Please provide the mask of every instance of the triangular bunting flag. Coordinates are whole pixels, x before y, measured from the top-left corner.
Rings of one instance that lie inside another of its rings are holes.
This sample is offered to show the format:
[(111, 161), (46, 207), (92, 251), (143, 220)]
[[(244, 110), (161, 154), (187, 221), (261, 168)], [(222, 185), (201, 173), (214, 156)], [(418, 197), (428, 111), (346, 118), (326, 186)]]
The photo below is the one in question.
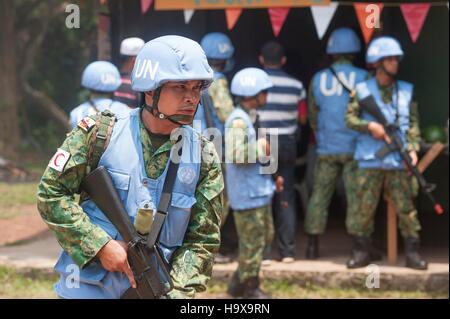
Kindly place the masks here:
[(188, 10), (184, 10), (184, 16), (185, 24), (189, 24), (190, 21), (195, 11), (196, 10), (190, 9), (186, 9)]
[(272, 26), (273, 32), (276, 38), (279, 34), (283, 26), (290, 9), (291, 8), (269, 8), (268, 10)]
[(322, 39), (331, 21), (331, 20), (335, 13), (338, 6), (338, 2), (332, 2), (327, 6), (311, 6), (311, 11), (315, 25), (319, 40)]
[(144, 14), (148, 11), (153, 2), (153, 0), (142, 0), (140, 1), (141, 5), (141, 13)]
[(429, 3), (417, 3), (415, 4), (401, 4), (400, 7), (408, 29), (413, 43), (415, 43), (420, 33), (431, 4)]
[(354, 6), (363, 36), (366, 44), (369, 42), (375, 28), (378, 28), (380, 24), (380, 18), (383, 7), (383, 3), (354, 3)]
[(234, 9), (226, 9), (225, 11), (227, 23), (228, 30), (230, 30), (234, 27), (242, 12), (242, 9), (238, 8)]

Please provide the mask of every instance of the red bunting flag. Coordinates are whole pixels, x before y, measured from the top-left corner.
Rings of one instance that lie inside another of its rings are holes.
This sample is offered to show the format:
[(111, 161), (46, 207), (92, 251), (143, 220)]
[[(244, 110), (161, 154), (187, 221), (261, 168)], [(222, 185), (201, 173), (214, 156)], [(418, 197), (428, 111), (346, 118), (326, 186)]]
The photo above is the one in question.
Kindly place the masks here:
[(412, 40), (415, 44), (420, 33), (422, 28), (428, 12), (431, 5), (430, 3), (415, 3), (413, 4), (401, 4), (400, 7)]
[(242, 12), (242, 9), (238, 8), (234, 9), (226, 9), (225, 11), (227, 23), (228, 30), (229, 30), (233, 29)]
[(141, 5), (141, 13), (144, 14), (148, 11), (153, 2), (153, 0), (142, 0), (140, 1)]
[(375, 29), (380, 27), (380, 18), (383, 7), (383, 3), (354, 3), (354, 6), (361, 30), (363, 34), (366, 45), (370, 40), (372, 35)]
[(291, 8), (269, 8), (268, 10), (272, 26), (273, 32), (276, 38), (279, 34), (283, 26), (290, 9)]

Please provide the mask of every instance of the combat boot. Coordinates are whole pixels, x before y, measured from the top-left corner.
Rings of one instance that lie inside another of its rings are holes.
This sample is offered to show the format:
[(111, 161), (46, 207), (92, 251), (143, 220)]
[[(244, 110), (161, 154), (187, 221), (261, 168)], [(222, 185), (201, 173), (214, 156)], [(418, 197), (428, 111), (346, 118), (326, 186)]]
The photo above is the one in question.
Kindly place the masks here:
[(420, 242), (418, 238), (408, 237), (404, 239), (405, 247), (406, 267), (407, 267), (419, 270), (425, 270), (428, 268), (428, 264), (420, 255), (418, 251), (419, 250)]
[(371, 262), (376, 261), (381, 261), (383, 258), (383, 253), (378, 249), (374, 246), (370, 239), (369, 240), (369, 246), (370, 258)]
[(306, 259), (310, 259), (311, 260), (319, 258), (319, 248), (318, 235), (308, 235), (308, 241), (306, 251)]
[(244, 287), (243, 298), (248, 299), (270, 299), (270, 296), (260, 289), (259, 284), (259, 278), (257, 277), (254, 277), (247, 279), (243, 284)]
[(244, 287), (242, 283), (241, 285), (239, 278), (239, 274), (237, 270), (236, 270), (233, 275), (228, 286), (227, 293), (233, 297), (237, 298), (238, 297), (242, 297), (244, 292)]
[(370, 256), (370, 238), (366, 237), (362, 237), (354, 236), (353, 239), (352, 255), (351, 259), (347, 263), (347, 268), (351, 269), (364, 267), (370, 264), (371, 259)]

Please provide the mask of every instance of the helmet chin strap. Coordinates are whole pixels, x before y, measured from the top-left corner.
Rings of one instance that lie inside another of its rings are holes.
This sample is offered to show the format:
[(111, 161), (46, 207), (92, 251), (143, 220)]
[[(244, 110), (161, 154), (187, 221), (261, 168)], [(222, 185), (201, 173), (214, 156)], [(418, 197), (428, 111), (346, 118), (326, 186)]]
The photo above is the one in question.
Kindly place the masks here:
[(190, 122), (188, 123), (183, 123), (176, 120), (173, 118), (178, 118), (181, 116), (179, 115), (167, 115), (159, 111), (158, 106), (159, 99), (160, 97), (161, 89), (159, 86), (154, 92), (152, 105), (150, 107), (146, 102), (144, 97), (144, 105), (143, 103), (144, 108), (154, 116), (162, 120), (166, 119), (175, 124), (180, 126), (185, 125), (189, 125), (191, 124), (198, 109), (198, 104), (196, 110), (196, 111), (192, 117)]

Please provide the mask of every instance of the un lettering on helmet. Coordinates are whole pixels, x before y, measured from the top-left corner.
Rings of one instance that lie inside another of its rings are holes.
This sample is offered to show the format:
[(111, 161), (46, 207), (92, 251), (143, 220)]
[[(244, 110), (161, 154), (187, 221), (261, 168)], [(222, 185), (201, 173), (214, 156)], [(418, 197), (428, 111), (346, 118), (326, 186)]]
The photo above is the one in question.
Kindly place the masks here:
[(375, 55), (381, 54), (380, 53), (380, 47), (376, 46), (371, 46), (369, 49), (367, 54), (370, 56)]
[(218, 44), (219, 52), (223, 54), (228, 52), (231, 51), (231, 47), (230, 46), (228, 43), (220, 43)]
[(244, 76), (239, 79), (240, 80), (240, 84), (243, 86), (251, 87), (255, 87), (256, 85), (256, 79), (257, 78), (248, 76)]
[(154, 80), (159, 67), (159, 61), (152, 61), (148, 59), (143, 60), (140, 59), (136, 61), (136, 68), (135, 77), (138, 78), (147, 79), (147, 75), (151, 80)]
[(115, 85), (117, 82), (117, 78), (114, 74), (108, 73), (104, 73), (106, 74), (101, 74), (101, 80), (102, 84), (109, 85)]

